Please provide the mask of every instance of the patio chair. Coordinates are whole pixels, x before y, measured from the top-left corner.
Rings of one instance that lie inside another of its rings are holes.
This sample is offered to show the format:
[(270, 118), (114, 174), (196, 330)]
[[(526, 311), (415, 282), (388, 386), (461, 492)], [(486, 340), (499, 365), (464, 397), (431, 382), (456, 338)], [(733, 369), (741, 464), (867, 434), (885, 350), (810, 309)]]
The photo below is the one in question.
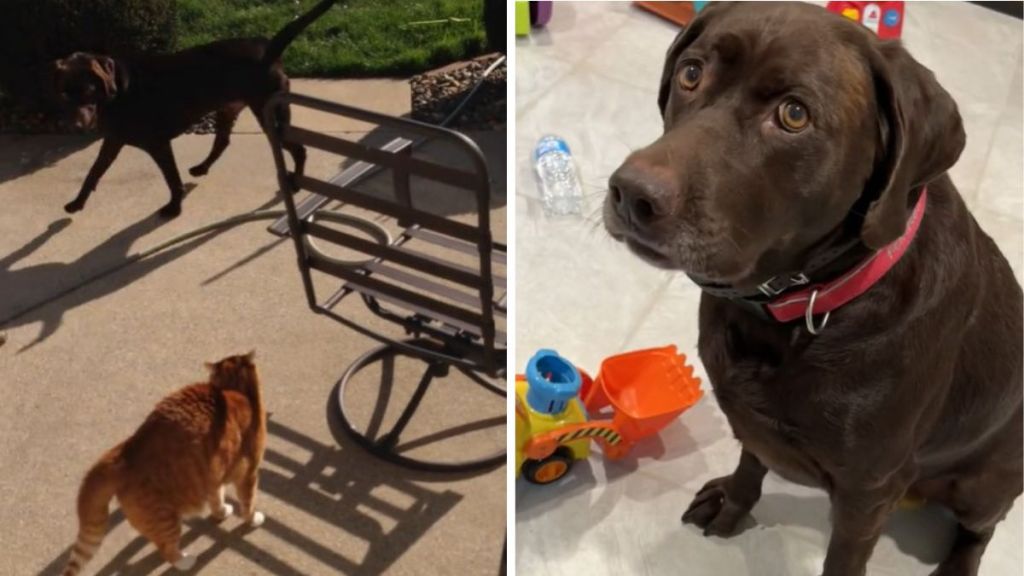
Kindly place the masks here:
[[(349, 436), (374, 455), (407, 467), (437, 471), (466, 471), (492, 467), (505, 462), (504, 450), (479, 459), (441, 462), (419, 459), (403, 454), (399, 439), (433, 381), (455, 368), (471, 381), (504, 398), (505, 388), (487, 380), (505, 378), (506, 335), (495, 320), (505, 318), (505, 278), (493, 271), (506, 266), (506, 245), (493, 241), (490, 223), (490, 182), (483, 154), (469, 138), (450, 130), (296, 94), (278, 94), (266, 105), (264, 116), (304, 288), (310, 308), (382, 343), (353, 362), (338, 382), (335, 401), (340, 423)], [(423, 361), (426, 367), (413, 394), (390, 430), (377, 436), (372, 429), (380, 425), (381, 407), (390, 401), (390, 389), (378, 391), (377, 411), (364, 433), (356, 430), (345, 407), (345, 390), (352, 378), (364, 368), (400, 354)], [(465, 169), (413, 155), (410, 146), (393, 150), (373, 148), (338, 135), (329, 135), (291, 125), (291, 111), (297, 106), (368, 123), (401, 133), (403, 138), (424, 138), (451, 146), (471, 168)], [(335, 183), (292, 172), (287, 167), (281, 150), (295, 143), (375, 165), (392, 172), (393, 198), (358, 191), (347, 183)], [(351, 206), (396, 219), (401, 231), (390, 243), (376, 242), (322, 223), (334, 213), (322, 211), (301, 217), (293, 195), (303, 189)], [(411, 176), (429, 180), (472, 196), (475, 202), (475, 223), (468, 224), (417, 208)], [(372, 328), (369, 323), (337, 310), (339, 303), (350, 296), (360, 298), (369, 312), (387, 321), (394, 331)], [(342, 281), (335, 292), (322, 300), (318, 297), (313, 277), (322, 275)], [(329, 254), (330, 248), (354, 252), (364, 258), (359, 264), (338, 260)]]

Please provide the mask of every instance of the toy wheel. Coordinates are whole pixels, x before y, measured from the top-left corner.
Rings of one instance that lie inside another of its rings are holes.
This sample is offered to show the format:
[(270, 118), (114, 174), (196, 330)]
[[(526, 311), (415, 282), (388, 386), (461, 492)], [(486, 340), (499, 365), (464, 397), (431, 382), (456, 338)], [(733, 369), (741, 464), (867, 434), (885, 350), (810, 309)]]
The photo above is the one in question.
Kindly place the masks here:
[(541, 460), (527, 460), (524, 464), (523, 470), (525, 474), (525, 478), (532, 483), (543, 485), (552, 483), (563, 477), (569, 470), (572, 464), (572, 459), (561, 453), (557, 452)]

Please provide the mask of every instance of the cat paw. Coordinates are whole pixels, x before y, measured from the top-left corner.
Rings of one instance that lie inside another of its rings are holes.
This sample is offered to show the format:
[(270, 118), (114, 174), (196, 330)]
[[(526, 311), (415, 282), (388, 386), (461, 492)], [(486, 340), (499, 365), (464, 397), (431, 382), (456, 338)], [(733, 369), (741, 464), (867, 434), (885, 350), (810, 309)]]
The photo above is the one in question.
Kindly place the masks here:
[(192, 166), (189, 170), (189, 174), (194, 177), (200, 177), (206, 175), (208, 172), (208, 168), (201, 165)]
[(211, 512), (211, 517), (218, 521), (223, 520), (232, 515), (234, 511), (234, 507), (230, 503), (226, 503), (222, 505), (221, 510), (215, 510)]
[(253, 528), (257, 528), (263, 524), (265, 520), (265, 516), (262, 512), (256, 511), (248, 521), (249, 526)]
[(65, 212), (70, 214), (80, 211), (84, 208), (84, 203), (76, 200), (66, 204), (64, 207)]
[(195, 564), (196, 558), (186, 553), (182, 553), (180, 558), (173, 565), (177, 570), (182, 571), (187, 571), (191, 569)]

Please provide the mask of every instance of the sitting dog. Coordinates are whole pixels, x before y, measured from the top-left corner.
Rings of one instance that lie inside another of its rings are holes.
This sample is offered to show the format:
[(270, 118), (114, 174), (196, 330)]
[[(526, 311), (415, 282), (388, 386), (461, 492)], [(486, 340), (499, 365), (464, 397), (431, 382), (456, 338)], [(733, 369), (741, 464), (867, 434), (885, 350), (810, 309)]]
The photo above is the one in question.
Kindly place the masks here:
[(668, 49), (658, 100), (665, 126), (661, 137), (630, 155), (611, 177), (603, 214), (607, 231), (655, 266), (686, 272), (703, 290), (699, 313), (699, 352), (720, 407), (742, 448), (735, 473), (706, 483), (681, 518), (711, 535), (729, 536), (760, 498), (763, 478), (769, 469), (792, 481), (825, 488), (831, 500), (832, 530), (823, 569), (824, 576), (862, 576), (891, 510), (905, 497), (944, 503), (959, 521), (954, 545), (933, 576), (974, 576), (995, 528), (1022, 492), (1022, 292), (1009, 265), (969, 212), (947, 173), (965, 146), (965, 135), (955, 101), (898, 42), (883, 42), (863, 26), (809, 4), (715, 3), (693, 20)]
[[(180, 214), (184, 190), (170, 142), (210, 112), (215, 112), (215, 139), (208, 157), (188, 171), (194, 176), (204, 176), (229, 144), (231, 130), (239, 113), (248, 105), (262, 125), (263, 106), (275, 92), (288, 89), (289, 82), (279, 58), (293, 39), (334, 4), (336, 0), (323, 0), (308, 12), (287, 25), (271, 39), (254, 38), (223, 40), (165, 55), (151, 55), (122, 59), (80, 52), (53, 62), (54, 84), (59, 100), (72, 112), (76, 127), (91, 127), (97, 124), (103, 136), (100, 152), (75, 199), (64, 207), (69, 214), (81, 210), (100, 179), (126, 144), (140, 148), (154, 159), (170, 189), (171, 199), (159, 212), (162, 217), (172, 218)], [(300, 145), (288, 147), (299, 173), (304, 165), (305, 151)]]

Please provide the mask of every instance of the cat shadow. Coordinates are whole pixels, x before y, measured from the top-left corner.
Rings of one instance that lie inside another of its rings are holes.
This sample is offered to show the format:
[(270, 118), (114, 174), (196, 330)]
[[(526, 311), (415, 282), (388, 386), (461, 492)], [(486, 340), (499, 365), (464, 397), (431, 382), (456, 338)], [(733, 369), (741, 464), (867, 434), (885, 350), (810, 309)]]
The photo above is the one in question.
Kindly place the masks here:
[[(447, 489), (434, 490), (416, 482), (432, 475), (402, 470), (402, 474), (361, 450), (326, 445), (273, 419), (268, 419), (268, 443), (260, 475), (258, 506), (267, 516), (260, 528), (251, 528), (235, 516), (219, 523), (203, 516), (185, 521), (180, 547), (197, 558), (195, 565), (188, 573), (199, 572), (222, 553), (230, 551), (261, 567), (263, 571), (280, 576), (304, 576), (311, 572), (305, 567), (314, 562), (336, 574), (379, 574), (384, 572), (462, 500), (462, 495)], [(96, 571), (97, 576), (167, 574), (181, 574), (164, 561), (149, 541), (139, 535)], [(287, 560), (249, 540), (249, 532), (264, 532), (303, 555), (301, 567), (290, 564), (298, 555), (289, 552)], [(70, 554), (70, 546), (40, 572), (41, 576), (60, 575)], [(360, 541), (358, 558), (347, 555), (337, 542), (354, 537)], [(308, 515), (321, 520), (315, 537), (307, 525), (292, 519)], [(119, 510), (112, 515), (108, 534), (125, 522)], [(393, 503), (395, 494), (401, 504)]]

